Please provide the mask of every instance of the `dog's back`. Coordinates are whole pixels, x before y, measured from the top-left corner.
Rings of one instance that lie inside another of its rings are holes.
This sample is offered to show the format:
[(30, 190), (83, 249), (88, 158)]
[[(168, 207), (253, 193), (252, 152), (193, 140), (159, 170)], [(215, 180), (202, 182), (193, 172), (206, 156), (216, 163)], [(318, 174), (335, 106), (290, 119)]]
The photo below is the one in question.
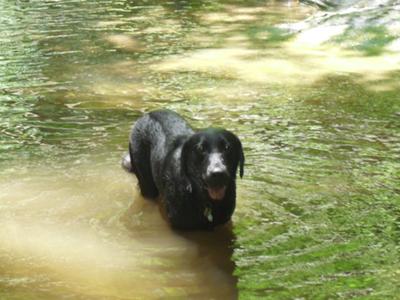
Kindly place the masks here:
[[(150, 126), (150, 130), (152, 131), (156, 128), (157, 135), (157, 139), (154, 139), (157, 141), (164, 136), (167, 143), (171, 142), (171, 143), (175, 140), (177, 136), (188, 136), (193, 134), (193, 130), (185, 120), (175, 112), (168, 110), (159, 110), (148, 113), (150, 121), (155, 123)], [(147, 127), (150, 124), (146, 124)], [(168, 146), (165, 148), (169, 148)]]
[(137, 175), (143, 196), (150, 198), (158, 197), (160, 184), (158, 181), (162, 176), (163, 163), (167, 154), (176, 146), (176, 141), (182, 137), (192, 135), (193, 131), (186, 121), (180, 117), (177, 113), (167, 110), (157, 110), (149, 113), (138, 119), (133, 128), (131, 133), (129, 147), (129, 158), (124, 158), (122, 164), (126, 169), (128, 168)]

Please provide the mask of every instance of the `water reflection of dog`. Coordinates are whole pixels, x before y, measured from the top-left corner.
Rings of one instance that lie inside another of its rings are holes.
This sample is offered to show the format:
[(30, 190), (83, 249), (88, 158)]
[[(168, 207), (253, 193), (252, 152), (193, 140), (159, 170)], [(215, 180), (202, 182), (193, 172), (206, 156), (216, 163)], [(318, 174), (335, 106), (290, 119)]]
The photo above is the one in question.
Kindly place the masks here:
[(157, 263), (146, 266), (155, 274), (163, 274), (163, 283), (161, 288), (170, 289), (180, 289), (184, 291), (185, 295), (191, 299), (206, 299), (210, 298), (221, 299), (237, 299), (237, 279), (233, 274), (235, 267), (232, 257), (234, 246), (235, 236), (233, 232), (231, 223), (216, 228), (212, 231), (181, 231), (173, 230), (160, 216), (158, 203), (144, 199), (137, 195), (121, 220), (135, 241), (143, 245), (141, 250), (148, 261)]

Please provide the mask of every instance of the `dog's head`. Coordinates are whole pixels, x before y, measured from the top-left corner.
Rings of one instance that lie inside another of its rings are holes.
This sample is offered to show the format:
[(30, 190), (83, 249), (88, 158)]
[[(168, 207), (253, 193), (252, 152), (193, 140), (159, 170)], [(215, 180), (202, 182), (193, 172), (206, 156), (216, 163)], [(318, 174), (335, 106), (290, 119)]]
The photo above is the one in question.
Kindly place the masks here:
[(216, 201), (224, 199), (227, 188), (230, 184), (234, 183), (238, 166), (240, 169), (240, 177), (242, 177), (244, 172), (244, 156), (242, 146), (238, 137), (229, 131), (222, 129), (212, 129), (214, 128), (200, 131), (190, 137), (183, 145), (181, 158), (184, 173), (198, 186), (202, 189), (207, 190), (210, 199)]

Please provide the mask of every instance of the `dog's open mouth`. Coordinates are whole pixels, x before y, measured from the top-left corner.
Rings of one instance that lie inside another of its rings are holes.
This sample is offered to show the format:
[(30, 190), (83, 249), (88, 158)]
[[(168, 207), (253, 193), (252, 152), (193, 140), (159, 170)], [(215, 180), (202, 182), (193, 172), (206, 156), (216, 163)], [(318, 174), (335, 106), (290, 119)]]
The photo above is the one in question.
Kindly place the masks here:
[(220, 187), (208, 187), (207, 190), (209, 195), (212, 200), (222, 200), (225, 196), (226, 190), (226, 186), (222, 186)]

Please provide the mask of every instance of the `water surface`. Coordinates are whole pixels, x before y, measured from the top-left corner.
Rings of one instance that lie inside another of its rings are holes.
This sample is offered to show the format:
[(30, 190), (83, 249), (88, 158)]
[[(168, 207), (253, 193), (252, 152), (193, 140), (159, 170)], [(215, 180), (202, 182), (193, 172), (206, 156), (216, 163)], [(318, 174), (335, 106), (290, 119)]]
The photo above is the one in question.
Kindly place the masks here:
[[(292, 1), (209, 1), (61, 1), (8, 2), (0, 0), (0, 255), (0, 299), (234, 299), (305, 299), (396, 298), (399, 288), (400, 189), (400, 143), (399, 54), (387, 52), (375, 57), (329, 44), (316, 45), (315, 38), (306, 35), (292, 36), (272, 26), (305, 19), (314, 10)], [(135, 177), (124, 172), (119, 166), (120, 158), (127, 147), (128, 132), (132, 124), (142, 113), (157, 108), (169, 108), (182, 114), (195, 127), (220, 126), (235, 131), (242, 140), (246, 155), (245, 178), (238, 181), (238, 205), (232, 223), (211, 232), (173, 232), (161, 217), (157, 204), (139, 197)]]

